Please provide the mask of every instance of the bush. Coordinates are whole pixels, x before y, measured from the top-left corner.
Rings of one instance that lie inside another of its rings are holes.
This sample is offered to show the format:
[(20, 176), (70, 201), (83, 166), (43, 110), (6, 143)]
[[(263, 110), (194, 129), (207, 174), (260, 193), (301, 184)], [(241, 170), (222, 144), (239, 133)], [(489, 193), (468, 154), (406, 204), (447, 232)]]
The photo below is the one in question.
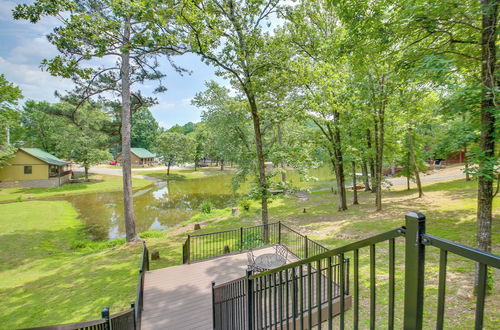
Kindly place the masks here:
[(212, 203), (208, 202), (203, 202), (200, 206), (200, 210), (203, 214), (204, 213), (208, 214), (212, 212), (213, 207)]
[(84, 252), (97, 252), (105, 250), (121, 245), (125, 244), (125, 238), (120, 238), (107, 241), (103, 241), (81, 240), (75, 240), (71, 242), (70, 247), (73, 250), (78, 250)]
[(249, 211), (251, 206), (251, 201), (249, 200), (240, 200), (239, 203), (240, 208), (245, 211)]
[(144, 239), (145, 238), (160, 238), (164, 237), (164, 232), (159, 230), (149, 230), (151, 231), (146, 231), (139, 234), (139, 237)]

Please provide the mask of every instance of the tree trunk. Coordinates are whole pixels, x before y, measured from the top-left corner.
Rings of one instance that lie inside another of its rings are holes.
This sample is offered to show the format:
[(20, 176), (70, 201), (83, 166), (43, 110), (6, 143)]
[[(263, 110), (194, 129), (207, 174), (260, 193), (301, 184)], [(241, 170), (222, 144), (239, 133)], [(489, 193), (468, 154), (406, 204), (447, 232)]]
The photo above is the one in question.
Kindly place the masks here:
[(339, 207), (339, 211), (344, 211), (348, 209), (347, 204), (347, 194), (345, 186), (345, 176), (344, 171), (343, 156), (341, 146), (341, 140), (340, 131), (337, 125), (339, 120), (339, 114), (336, 110), (334, 113), (334, 119), (337, 123), (334, 123), (333, 134), (333, 148), (336, 161), (337, 169), (337, 181), (338, 185), (337, 189), (339, 193), (340, 201)]
[(85, 180), (86, 182), (90, 181), (88, 179), (88, 171), (89, 167), (88, 166), (84, 166), (84, 174)]
[(222, 158), (220, 161), (220, 171), (224, 171), (224, 161)]
[(368, 167), (365, 160), (364, 162), (363, 160), (361, 168), (364, 180), (364, 184), (365, 186), (364, 191), (371, 191), (369, 174), (368, 173)]
[(419, 198), (423, 197), (423, 192), (420, 178), (419, 173), (418, 166), (417, 166), (415, 153), (413, 141), (413, 129), (409, 126), (408, 132), (409, 146), (409, 150), (411, 161), (411, 166), (413, 169), (419, 195)]
[[(374, 186), (375, 176), (376, 178), (375, 171), (375, 167), (374, 160), (372, 155), (370, 155), (369, 158), (369, 162), (371, 181), (371, 190), (373, 194), (374, 192), (375, 194), (376, 190)], [(371, 132), (368, 128), (366, 133), (367, 135), (367, 147), (369, 151), (369, 153), (372, 153), (372, 143)]]
[(471, 180), (470, 175), (468, 171), (469, 167), (467, 156), (467, 145), (465, 145), (464, 148), (464, 161), (465, 167), (466, 181), (470, 181)]
[(407, 190), (410, 190), (410, 185), (411, 173), (411, 169), (410, 171), (411, 165), (410, 166), (411, 161), (410, 158), (410, 154), (408, 151), (407, 156), (407, 166), (406, 170), (407, 186)]
[[(282, 182), (285, 187), (286, 184), (286, 176), (285, 165), (282, 159), (280, 162), (280, 166), (282, 170), (281, 175)], [(278, 142), (280, 146), (283, 146), (283, 141), (281, 125), (282, 124), (278, 124)]]
[[(495, 155), (495, 113), (496, 105), (494, 97), (494, 89), (498, 87), (495, 75), (496, 59), (496, 30), (498, 10), (498, 2), (495, 0), (482, 0), (482, 31), (481, 29), (482, 53), (481, 76), (483, 88), (482, 89), (481, 112), (481, 135), (479, 144), (481, 149), (482, 154), (479, 160), (478, 191), (477, 226), (477, 245), (479, 249), (486, 251), (491, 252), (492, 207), (494, 169), (492, 160)], [(477, 289), (478, 281), (478, 274), (479, 268), (476, 267), (475, 285)]]
[(375, 155), (375, 182), (373, 183), (375, 190), (375, 201), (376, 211), (382, 211), (382, 190), (381, 183), (382, 185), (383, 157), (383, 125), (380, 119), (379, 109), (376, 115), (374, 129)]
[[(126, 237), (127, 242), (138, 240), (135, 226), (133, 200), (132, 189), (131, 158), (131, 113), (130, 70), (130, 55), (127, 50), (123, 50), (121, 54), (121, 68), (120, 72), (122, 88), (121, 92), (122, 104), (122, 125), (121, 129), (122, 139), (122, 162), (123, 184), (124, 210)], [(123, 40), (124, 46), (128, 45), (130, 41), (130, 18), (126, 16), (124, 23), (124, 33)]]
[(263, 233), (263, 238), (264, 242), (268, 242), (269, 240), (268, 215), (268, 189), (266, 176), (265, 169), (265, 164), (263, 148), (262, 136), (259, 117), (257, 104), (254, 96), (251, 91), (247, 90), (246, 93), (250, 106), (254, 130), (256, 150), (257, 157), (257, 161), (259, 176), (259, 182), (261, 197), (261, 212), (262, 224), (265, 225)]
[(356, 187), (357, 183), (356, 172), (356, 164), (353, 160), (352, 162), (352, 166), (353, 184), (353, 205), (355, 205), (359, 204), (358, 199), (357, 189)]
[(167, 176), (171, 175), (170, 174), (170, 169), (171, 163), (169, 160), (167, 163)]

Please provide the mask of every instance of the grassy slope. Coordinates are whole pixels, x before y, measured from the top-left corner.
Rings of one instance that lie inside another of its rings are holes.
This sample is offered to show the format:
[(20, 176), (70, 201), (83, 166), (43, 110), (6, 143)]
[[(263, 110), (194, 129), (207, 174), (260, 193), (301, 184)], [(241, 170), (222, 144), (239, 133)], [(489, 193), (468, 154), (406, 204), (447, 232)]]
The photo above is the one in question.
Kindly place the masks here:
[[(134, 298), (140, 252), (140, 246), (122, 246), (97, 252), (79, 252), (68, 250), (71, 240), (79, 237), (77, 215), (70, 205), (64, 202), (35, 201), (0, 205), (0, 215), (8, 214), (0, 219), (1, 232), (0, 243), (1, 252), (0, 297), (4, 302), (4, 309), (0, 316), (0, 327), (11, 328), (43, 325), (92, 319), (97, 318), (101, 307), (110, 306), (112, 311), (124, 310)], [(330, 247), (339, 246), (402, 225), (404, 213), (410, 210), (420, 210), (428, 216), (428, 232), (446, 238), (474, 246), (475, 228), (475, 184), (461, 181), (446, 182), (426, 186), (426, 196), (421, 200), (416, 198), (415, 191), (393, 191), (385, 194), (384, 212), (373, 213), (373, 195), (369, 193), (360, 193), (361, 205), (350, 207), (349, 211), (342, 213), (336, 211), (336, 197), (330, 193), (312, 194), (307, 202), (294, 198), (277, 199), (272, 202), (270, 212), (272, 221), (281, 220)], [(159, 249), (162, 259), (150, 263), (153, 269), (179, 264), (181, 257), (181, 245), (188, 233), (192, 233), (192, 222), (202, 223), (202, 232), (214, 231), (259, 223), (259, 208), (256, 203), (249, 212), (243, 212), (237, 217), (230, 217), (230, 209), (216, 211), (210, 215), (197, 215), (182, 227), (174, 228), (164, 233), (155, 233), (146, 239), (150, 249)], [(450, 257), (448, 292), (453, 293), (447, 299), (447, 328), (469, 328), (473, 319), (472, 312), (474, 300), (470, 293), (470, 283), (473, 265), (454, 257)], [(387, 265), (386, 248), (380, 245), (377, 249), (377, 296), (380, 302), (377, 321), (381, 328), (386, 327), (386, 311), (382, 304), (387, 303)], [(431, 327), (436, 305), (437, 254), (429, 249), (427, 269), (426, 313), (427, 327)], [(398, 243), (397, 254), (397, 328), (401, 328), (402, 303), (402, 245)], [(361, 272), (362, 316), (368, 311), (368, 266), (366, 258), (360, 258)], [(487, 328), (500, 327), (493, 311), (500, 309), (498, 296), (488, 298)], [(498, 226), (494, 226), (494, 249), (498, 253), (500, 245)], [(498, 219), (500, 206), (498, 197), (493, 205)], [(495, 290), (499, 291), (499, 284), (497, 279)]]
[[(0, 189), (0, 202), (6, 202), (15, 201), (21, 199), (37, 199), (60, 195), (68, 195), (88, 193), (98, 192), (115, 191), (122, 189), (122, 180), (121, 176), (103, 175), (92, 175), (90, 178), (91, 182), (85, 182), (69, 184), (65, 184), (60, 187), (46, 188), (6, 188)], [(151, 184), (151, 182), (145, 179), (133, 178), (133, 184), (134, 188), (142, 188)]]
[(170, 175), (167, 176), (167, 170), (147, 171), (133, 171), (134, 174), (148, 176), (157, 178), (163, 180), (175, 179), (178, 180), (189, 179), (193, 179), (205, 177), (210, 176), (225, 175), (230, 174), (234, 172), (234, 168), (227, 168), (226, 167), (224, 171), (220, 171), (220, 168), (216, 167), (206, 167), (200, 168), (195, 172), (194, 168), (172, 169), (170, 171)]

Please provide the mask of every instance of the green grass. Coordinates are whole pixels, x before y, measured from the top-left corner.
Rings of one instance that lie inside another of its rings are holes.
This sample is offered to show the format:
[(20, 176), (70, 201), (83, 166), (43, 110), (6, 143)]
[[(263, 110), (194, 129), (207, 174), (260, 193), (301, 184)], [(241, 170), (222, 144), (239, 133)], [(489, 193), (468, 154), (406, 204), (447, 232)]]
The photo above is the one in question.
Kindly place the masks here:
[[(100, 192), (118, 191), (122, 189), (122, 176), (104, 175), (92, 175), (90, 178), (90, 182), (68, 183), (59, 187), (43, 188), (4, 188), (0, 189), (0, 202), (23, 201), (21, 200), (38, 199), (61, 195), (69, 195)], [(151, 184), (151, 181), (138, 178), (133, 178), (133, 185), (134, 189), (139, 189), (147, 186)]]
[(134, 174), (137, 174), (157, 178), (163, 180), (181, 180), (201, 178), (209, 176), (225, 175), (233, 173), (235, 169), (226, 167), (224, 171), (220, 171), (220, 168), (216, 167), (205, 167), (201, 168), (198, 168), (195, 172), (194, 168), (176, 169), (171, 169), (168, 176), (166, 170), (148, 171), (134, 171)]
[[(76, 212), (69, 203), (62, 201), (30, 201), (20, 203), (0, 204), (0, 298), (4, 303), (0, 319), (0, 328), (10, 329), (96, 319), (104, 306), (110, 306), (112, 313), (124, 310), (135, 297), (135, 293), (141, 246), (124, 244), (122, 240), (107, 242), (89, 242), (83, 231)], [(476, 226), (475, 221), (475, 183), (457, 180), (425, 186), (423, 199), (417, 198), (416, 191), (401, 190), (384, 193), (384, 211), (374, 212), (372, 193), (360, 192), (360, 205), (350, 206), (347, 212), (337, 212), (337, 196), (329, 192), (313, 194), (305, 201), (292, 197), (274, 199), (270, 204), (270, 222), (281, 221), (331, 248), (339, 246), (403, 225), (405, 213), (411, 210), (422, 211), (427, 217), (427, 232), (474, 247)], [(212, 232), (259, 224), (260, 211), (257, 202), (252, 202), (250, 209), (232, 217), (230, 208), (199, 214), (177, 226), (165, 231), (151, 231), (141, 234), (150, 249), (160, 250), (160, 260), (151, 261), (151, 268), (155, 269), (181, 264), (181, 247), (188, 234)], [(459, 257), (450, 256), (447, 289), (446, 328), (472, 328), (474, 301), (471, 291), (473, 264)], [(425, 328), (434, 327), (437, 289), (438, 251), (428, 247), (426, 268)], [(387, 328), (387, 244), (379, 244), (377, 248), (377, 328)], [(396, 281), (396, 328), (401, 328), (402, 316), (404, 242), (400, 238), (397, 244)], [(366, 318), (369, 306), (369, 265), (366, 250), (361, 250), (360, 269), (361, 314), (364, 318), (361, 328), (367, 328)], [(487, 298), (485, 328), (499, 328), (500, 300), (496, 294)], [(493, 248), (496, 253), (500, 252), (500, 234), (498, 226), (494, 225)], [(499, 217), (500, 203), (497, 197), (494, 203), (495, 219)], [(500, 292), (499, 272), (495, 272), (495, 292)], [(192, 230), (195, 223), (201, 224), (201, 230)], [(346, 320), (351, 323), (351, 311)]]

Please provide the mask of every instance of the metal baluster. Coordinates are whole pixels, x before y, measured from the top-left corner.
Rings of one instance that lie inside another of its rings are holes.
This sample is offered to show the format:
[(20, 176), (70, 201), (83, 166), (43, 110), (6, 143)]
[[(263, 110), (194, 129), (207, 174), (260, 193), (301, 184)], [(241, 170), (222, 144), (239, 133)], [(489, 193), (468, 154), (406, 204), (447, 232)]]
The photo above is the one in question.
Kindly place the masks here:
[(439, 276), (438, 299), (438, 305), (437, 316), (436, 329), (443, 329), (444, 321), (444, 305), (446, 293), (446, 265), (448, 261), (448, 251), (444, 250), (440, 250), (439, 257)]
[(395, 301), (395, 244), (395, 238), (389, 240), (389, 298), (388, 305), (389, 303), (388, 318), (388, 327), (390, 330), (394, 329), (394, 323)]
[(476, 309), (475, 314), (475, 329), (483, 329), (483, 320), (485, 300), (487, 285), (487, 265), (482, 263), (478, 264), (479, 271), (477, 291)]
[(321, 268), (321, 260), (316, 261), (317, 272), (317, 288), (316, 293), (317, 297), (317, 306), (318, 312), (317, 310), (318, 322), (318, 329), (321, 330), (322, 311), (321, 308), (322, 297), (322, 293)]
[(332, 273), (332, 257), (328, 257), (327, 264), (327, 276), (328, 280), (327, 285), (327, 289), (328, 311), (328, 330), (332, 330), (333, 324), (333, 304), (332, 299), (333, 301), (332, 292), (332, 280), (333, 282)]
[(370, 247), (370, 329), (375, 329), (376, 317), (376, 295), (375, 272), (375, 246), (373, 243)]
[(353, 327), (354, 329), (358, 329), (359, 319), (359, 250), (355, 248), (354, 253), (354, 262), (353, 269), (354, 267), (353, 273), (354, 271), (353, 277), (354, 275), (353, 284), (353, 293), (354, 297), (353, 306)]
[(339, 282), (340, 288), (340, 330), (344, 329), (345, 323), (345, 314), (344, 316), (345, 308), (345, 286), (344, 265), (344, 255), (342, 252), (339, 256), (340, 272), (339, 276), (340, 280)]
[(311, 268), (311, 263), (307, 263), (307, 288), (308, 308), (308, 329), (312, 329), (312, 294), (313, 296), (312, 289), (312, 285), (311, 272), (312, 266)]

